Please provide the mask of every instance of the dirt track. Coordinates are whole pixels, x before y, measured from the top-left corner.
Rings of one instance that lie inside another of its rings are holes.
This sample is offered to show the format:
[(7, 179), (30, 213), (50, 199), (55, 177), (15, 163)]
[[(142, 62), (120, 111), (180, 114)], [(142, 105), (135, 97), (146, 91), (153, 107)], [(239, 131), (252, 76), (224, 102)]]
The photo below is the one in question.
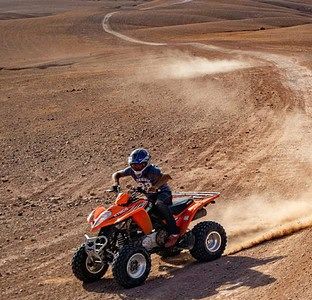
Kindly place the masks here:
[[(144, 286), (130, 290), (119, 289), (110, 276), (95, 284), (83, 285), (72, 277), (70, 266), (71, 256), (87, 228), (85, 217), (96, 204), (109, 201), (103, 190), (110, 185), (110, 173), (125, 165), (129, 150), (142, 145), (151, 150), (155, 162), (174, 177), (172, 184), (175, 190), (219, 190), (223, 197), (207, 216), (223, 223), (230, 235), (229, 251), (265, 236), (272, 237), (282, 229), (311, 221), (312, 130), (311, 109), (312, 64), (311, 1), (203, 1), (197, 0), (175, 5), (176, 1), (44, 1), (8, 1), (0, 0), (0, 142), (0, 231), (0, 276), (1, 298), (22, 299), (157, 299), (165, 297), (176, 299), (225, 299), (312, 299), (311, 278), (311, 228), (281, 239), (269, 242), (207, 264), (197, 264), (186, 254), (165, 262), (154, 256), (152, 275)], [(151, 42), (165, 45), (147, 45), (124, 40), (103, 30), (103, 20), (107, 13), (115, 12), (106, 23), (113, 31), (138, 41)]]

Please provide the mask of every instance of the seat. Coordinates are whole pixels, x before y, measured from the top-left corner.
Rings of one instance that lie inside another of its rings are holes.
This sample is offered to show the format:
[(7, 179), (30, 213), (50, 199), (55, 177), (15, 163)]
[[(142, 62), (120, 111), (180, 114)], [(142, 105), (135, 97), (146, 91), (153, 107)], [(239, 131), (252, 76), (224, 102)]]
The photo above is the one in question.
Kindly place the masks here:
[(185, 199), (174, 201), (172, 205), (170, 206), (169, 207), (171, 212), (175, 215), (179, 214), (187, 207), (192, 203), (194, 202), (194, 200), (190, 198), (187, 198)]

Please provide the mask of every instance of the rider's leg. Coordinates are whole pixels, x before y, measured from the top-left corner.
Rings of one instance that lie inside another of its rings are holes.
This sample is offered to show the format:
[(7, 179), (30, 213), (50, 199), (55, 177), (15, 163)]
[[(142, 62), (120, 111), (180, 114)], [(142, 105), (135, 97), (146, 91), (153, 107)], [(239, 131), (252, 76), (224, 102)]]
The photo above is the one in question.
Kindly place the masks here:
[(179, 229), (176, 224), (175, 220), (168, 206), (162, 200), (158, 199), (157, 199), (155, 203), (155, 207), (159, 215), (163, 218), (164, 218), (167, 224), (167, 230), (169, 234), (179, 234)]
[(179, 229), (176, 224), (174, 217), (169, 208), (169, 205), (173, 204), (172, 203), (172, 196), (171, 192), (161, 192), (157, 194), (157, 198), (155, 204), (155, 206), (156, 210), (161, 217), (164, 218), (167, 224), (167, 229), (169, 234), (170, 234), (167, 241), (165, 245), (165, 247), (171, 247), (175, 245), (179, 237)]

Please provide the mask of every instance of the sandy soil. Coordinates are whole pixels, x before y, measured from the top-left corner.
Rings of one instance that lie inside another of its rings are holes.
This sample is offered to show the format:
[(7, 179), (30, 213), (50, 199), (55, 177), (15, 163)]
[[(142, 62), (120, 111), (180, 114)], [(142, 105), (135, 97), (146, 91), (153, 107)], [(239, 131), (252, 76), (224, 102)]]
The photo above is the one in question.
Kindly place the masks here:
[[(1, 299), (159, 299), (165, 297), (176, 299), (312, 299), (311, 278), (311, 194), (312, 158), (311, 145), (312, 133), (311, 104), (312, 68), (311, 1), (183, 1), (164, 0), (152, 1), (70, 1), (0, 0), (0, 231), (0, 277)], [(155, 162), (174, 177), (172, 185), (176, 191), (197, 190), (216, 190), (222, 192), (222, 199), (208, 212), (208, 218), (223, 223), (230, 237), (227, 254), (268, 239), (280, 238), (222, 258), (210, 264), (196, 264), (186, 252), (179, 257), (165, 261), (153, 256), (153, 269), (146, 285), (130, 290), (124, 290), (117, 286), (109, 273), (99, 284), (83, 285), (72, 276), (70, 266), (71, 256), (88, 230), (85, 218), (91, 209), (100, 203), (109, 204), (112, 198), (103, 191), (110, 185), (111, 172), (125, 166), (128, 153), (139, 145), (150, 149)], [(103, 22), (105, 16), (113, 12), (111, 16)]]

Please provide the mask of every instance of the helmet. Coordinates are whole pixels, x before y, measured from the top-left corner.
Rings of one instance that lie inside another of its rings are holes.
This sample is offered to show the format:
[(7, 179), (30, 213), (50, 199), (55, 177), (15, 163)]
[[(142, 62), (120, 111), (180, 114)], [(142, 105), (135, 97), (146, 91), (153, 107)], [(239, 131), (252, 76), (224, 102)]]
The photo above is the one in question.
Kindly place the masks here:
[(130, 155), (128, 159), (128, 163), (129, 165), (135, 173), (135, 174), (140, 176), (145, 169), (150, 165), (150, 161), (151, 157), (149, 153), (146, 149), (142, 148), (137, 148), (139, 149), (135, 149)]

